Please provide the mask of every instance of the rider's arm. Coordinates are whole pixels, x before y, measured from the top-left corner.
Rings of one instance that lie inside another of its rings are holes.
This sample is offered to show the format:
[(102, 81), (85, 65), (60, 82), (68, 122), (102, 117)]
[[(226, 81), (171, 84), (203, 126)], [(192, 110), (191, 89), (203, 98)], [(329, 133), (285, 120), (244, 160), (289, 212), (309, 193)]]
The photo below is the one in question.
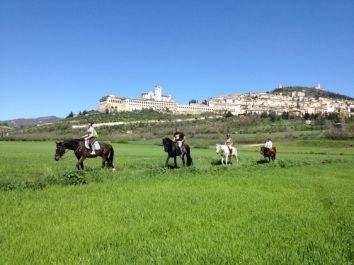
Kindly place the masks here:
[(85, 138), (89, 137), (89, 133), (86, 134), (81, 137), (83, 139), (87, 139)]

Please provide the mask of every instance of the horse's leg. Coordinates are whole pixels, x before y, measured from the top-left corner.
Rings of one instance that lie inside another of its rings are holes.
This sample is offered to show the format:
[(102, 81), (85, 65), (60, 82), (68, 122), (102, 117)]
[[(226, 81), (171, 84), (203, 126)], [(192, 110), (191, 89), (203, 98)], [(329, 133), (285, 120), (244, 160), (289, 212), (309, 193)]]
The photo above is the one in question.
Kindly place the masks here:
[(185, 166), (185, 157), (184, 159), (185, 154), (183, 154), (181, 158), (182, 160), (183, 166)]
[(80, 170), (80, 166), (82, 171), (83, 169), (84, 171), (84, 168), (83, 161), (87, 158), (83, 156), (82, 155), (76, 165), (78, 170)]
[(170, 156), (168, 155), (165, 163), (165, 167), (168, 167), (168, 162), (170, 158)]
[(108, 153), (104, 155), (102, 153), (102, 157), (104, 161), (102, 163), (102, 168), (106, 167), (105, 166), (109, 168), (110, 166), (114, 172), (115, 169), (113, 163), (113, 157), (111, 162), (111, 158), (109, 156), (111, 151), (109, 152)]
[(80, 156), (79, 154), (75, 152), (75, 156), (76, 156), (78, 161), (76, 165), (77, 169), (80, 170), (81, 165), (79, 164)]
[(101, 167), (102, 169), (106, 166), (106, 162), (108, 158), (106, 156), (102, 156), (102, 163)]
[(174, 157), (174, 165), (176, 169), (177, 167), (177, 160), (175, 155)]
[(81, 157), (81, 155), (75, 151), (75, 156), (76, 156), (78, 161), (76, 165), (76, 166), (78, 170), (82, 169), (83, 171), (84, 167), (83, 162), (79, 162)]
[(80, 166), (81, 164), (81, 169), (84, 170), (84, 166), (83, 161), (87, 158), (83, 156), (81, 156), (80, 161), (81, 159)]

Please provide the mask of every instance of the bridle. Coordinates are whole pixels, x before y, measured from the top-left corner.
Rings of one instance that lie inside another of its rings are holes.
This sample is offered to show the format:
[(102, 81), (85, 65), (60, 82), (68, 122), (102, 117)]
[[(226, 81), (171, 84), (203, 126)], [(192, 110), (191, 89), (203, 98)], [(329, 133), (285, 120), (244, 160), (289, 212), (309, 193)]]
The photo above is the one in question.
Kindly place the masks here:
[(57, 144), (57, 147), (55, 155), (55, 160), (57, 161), (61, 159), (61, 158), (64, 154), (66, 150), (66, 147)]

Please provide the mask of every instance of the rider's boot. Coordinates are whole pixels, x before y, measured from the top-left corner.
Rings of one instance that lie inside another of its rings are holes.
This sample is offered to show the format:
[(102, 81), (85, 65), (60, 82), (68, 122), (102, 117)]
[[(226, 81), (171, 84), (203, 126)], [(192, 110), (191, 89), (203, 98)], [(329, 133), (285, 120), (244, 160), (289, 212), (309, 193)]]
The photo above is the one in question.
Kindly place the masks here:
[(94, 145), (92, 143), (92, 150), (91, 155), (95, 155), (96, 154), (95, 151)]

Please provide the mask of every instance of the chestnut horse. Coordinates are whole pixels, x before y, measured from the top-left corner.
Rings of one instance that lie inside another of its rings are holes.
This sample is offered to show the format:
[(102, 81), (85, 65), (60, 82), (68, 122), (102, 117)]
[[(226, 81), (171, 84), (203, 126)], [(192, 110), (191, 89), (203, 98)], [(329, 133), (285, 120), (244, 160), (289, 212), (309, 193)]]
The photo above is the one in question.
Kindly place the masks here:
[(188, 144), (184, 144), (183, 151), (182, 155), (181, 152), (181, 151), (176, 142), (173, 142), (170, 138), (166, 137), (162, 139), (162, 141), (164, 148), (165, 152), (169, 153), (168, 154), (165, 165), (168, 166), (168, 162), (171, 157), (175, 158), (174, 159), (174, 163), (175, 169), (177, 166), (176, 156), (181, 156), (182, 162), (183, 162), (183, 166), (185, 165), (185, 161), (184, 157), (186, 154), (187, 160), (187, 166), (190, 166), (192, 163), (192, 159), (190, 155), (190, 148)]
[(266, 148), (263, 146), (260, 148), (260, 152), (264, 157), (268, 157), (268, 162), (273, 161), (275, 160), (276, 156), (276, 149), (274, 146), (272, 149)]
[(112, 168), (112, 170), (116, 170), (113, 165), (114, 151), (113, 147), (109, 144), (101, 142), (99, 144), (101, 149), (96, 150), (96, 154), (92, 155), (90, 150), (85, 147), (84, 140), (80, 139), (73, 139), (69, 140), (66, 140), (56, 143), (56, 148), (55, 157), (54, 157), (56, 161), (59, 161), (66, 151), (67, 150), (73, 150), (78, 160), (76, 166), (78, 170), (83, 170), (84, 166), (83, 161), (87, 158), (93, 158), (98, 156), (102, 156), (102, 169), (106, 166)]

